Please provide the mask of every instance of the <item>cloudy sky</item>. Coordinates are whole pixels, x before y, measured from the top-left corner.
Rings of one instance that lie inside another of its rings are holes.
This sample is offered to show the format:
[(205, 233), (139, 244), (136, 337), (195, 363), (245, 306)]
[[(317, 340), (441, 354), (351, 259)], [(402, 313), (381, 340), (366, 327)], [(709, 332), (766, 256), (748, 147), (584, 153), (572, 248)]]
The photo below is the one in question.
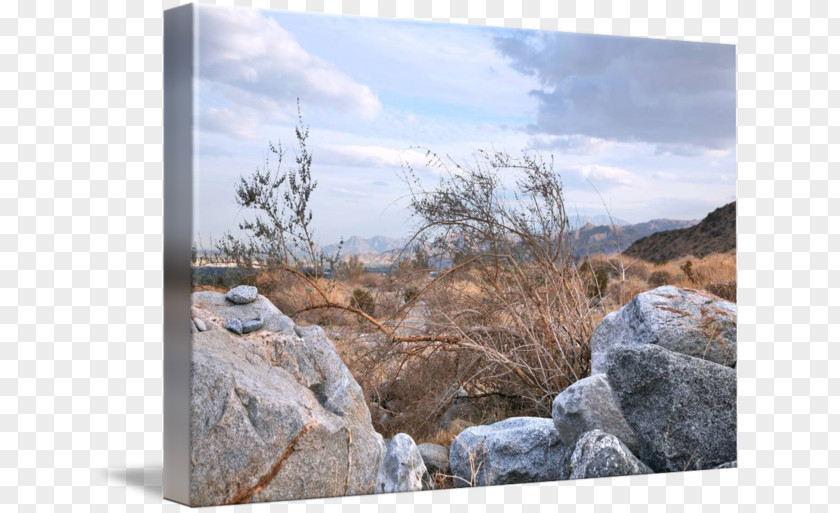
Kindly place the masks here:
[[(523, 150), (552, 154), (566, 189), (568, 210), (584, 217), (605, 214), (601, 196), (614, 216), (633, 223), (656, 218), (696, 219), (735, 198), (735, 46), (428, 23), (225, 8), (199, 8), (199, 46), (197, 92), (197, 192), (196, 232), (203, 242), (233, 228), (244, 215), (233, 201), (233, 188), (239, 176), (248, 174), (264, 160), (270, 140), (295, 149), (296, 98), (300, 98), (304, 122), (310, 126), (313, 175), (320, 183), (312, 198), (317, 236), (324, 245), (350, 236), (401, 235), (407, 232), (406, 189), (400, 177), (400, 161), (421, 162), (416, 146), (468, 160), (478, 148), (505, 150), (517, 155)], [(431, 184), (438, 179), (431, 170), (421, 169), (422, 178)]]

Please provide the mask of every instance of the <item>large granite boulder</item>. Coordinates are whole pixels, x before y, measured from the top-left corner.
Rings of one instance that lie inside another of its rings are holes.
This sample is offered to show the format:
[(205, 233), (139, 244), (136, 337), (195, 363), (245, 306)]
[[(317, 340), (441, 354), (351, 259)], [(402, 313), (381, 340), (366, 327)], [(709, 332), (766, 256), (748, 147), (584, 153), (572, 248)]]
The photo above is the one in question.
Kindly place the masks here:
[(608, 477), (629, 475), (648, 474), (653, 471), (643, 463), (615, 436), (596, 429), (583, 434), (577, 441), (569, 461), (570, 471), (569, 479)]
[(376, 476), (375, 493), (381, 493), (416, 491), (432, 488), (431, 480), (421, 454), (413, 439), (405, 433), (399, 433), (392, 438), (387, 446), (387, 450)]
[[(208, 330), (192, 334), (191, 471), (191, 504), (197, 506), (282, 500), (367, 493), (373, 492), (376, 473), (385, 452), (385, 445), (380, 435), (374, 431), (362, 391), (321, 329), (298, 327), (262, 296), (244, 305), (232, 305), (221, 293), (199, 292), (192, 295), (194, 313), (205, 321)], [(266, 329), (238, 336), (224, 329), (224, 321), (229, 317), (248, 318), (262, 316)]]
[(558, 480), (564, 478), (562, 461), (565, 454), (565, 448), (551, 418), (514, 417), (494, 424), (470, 427), (459, 434), (451, 443), (449, 457), (453, 480), (456, 486), (512, 484), (529, 482)]
[(622, 413), (634, 431), (639, 444), (638, 457), (656, 472), (708, 469), (736, 459), (737, 455), (736, 398), (736, 371), (730, 367), (667, 350), (657, 345), (617, 345), (606, 356), (607, 378), (613, 389)]
[(602, 373), (578, 381), (568, 387), (556, 397), (553, 403), (552, 415), (555, 426), (564, 444), (568, 446), (574, 446), (579, 437), (587, 432), (598, 429), (615, 436), (620, 440), (632, 451), (638, 450), (638, 445), (634, 434), (620, 410), (611, 387)]
[(637, 295), (624, 307), (607, 315), (594, 330), (591, 338), (592, 374), (606, 373), (605, 357), (610, 348), (617, 345), (653, 344), (680, 353), (728, 366), (734, 366), (736, 361), (736, 305), (704, 292), (670, 286), (663, 286)]

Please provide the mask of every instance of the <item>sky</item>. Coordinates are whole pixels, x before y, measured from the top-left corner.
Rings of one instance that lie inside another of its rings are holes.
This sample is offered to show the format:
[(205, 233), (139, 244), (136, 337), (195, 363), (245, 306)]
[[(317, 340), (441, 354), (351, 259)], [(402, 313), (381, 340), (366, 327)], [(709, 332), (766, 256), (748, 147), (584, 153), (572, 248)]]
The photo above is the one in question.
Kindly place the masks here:
[(196, 188), (195, 237), (205, 244), (252, 215), (234, 204), (234, 187), (240, 176), (247, 175), (264, 162), (270, 140), (289, 150), (285, 168), (293, 164), (298, 98), (304, 123), (310, 127), (309, 148), (313, 156), (312, 175), (319, 182), (311, 200), (317, 240), (324, 245), (352, 236), (406, 236), (411, 226), (400, 163), (414, 164), (425, 184), (432, 185), (440, 178), (437, 171), (425, 167), (421, 147), (468, 162), (478, 149), (502, 150), (518, 156), (523, 151), (552, 155), (564, 185), (568, 213), (580, 217), (610, 215), (631, 223), (660, 218), (697, 219), (736, 198), (735, 47), (729, 45), (523, 30), (436, 23), (205, 6), (198, 10), (198, 69), (196, 81)]

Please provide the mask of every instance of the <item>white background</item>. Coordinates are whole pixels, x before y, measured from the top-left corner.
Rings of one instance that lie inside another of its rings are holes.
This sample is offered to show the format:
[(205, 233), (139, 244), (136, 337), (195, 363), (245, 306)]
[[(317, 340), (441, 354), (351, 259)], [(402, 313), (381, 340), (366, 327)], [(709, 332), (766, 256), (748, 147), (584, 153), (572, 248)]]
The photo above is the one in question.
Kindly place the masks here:
[[(0, 467), (0, 504), (19, 505), (19, 511), (173, 511), (181, 507), (161, 499), (162, 429), (162, 11), (178, 2), (36, 2), (0, 2)], [(828, 503), (840, 503), (838, 462), (840, 410), (840, 345), (836, 321), (840, 314), (840, 232), (840, 132), (840, 35), (840, 3), (828, 1), (583, 2), (403, 2), (379, 1), (236, 1), (237, 5), (305, 11), (732, 43), (738, 45), (739, 469), (243, 506), (236, 511), (328, 511), (370, 509), (393, 513), (399, 503), (419, 510), (555, 511), (558, 505), (574, 505), (578, 511), (828, 511)]]

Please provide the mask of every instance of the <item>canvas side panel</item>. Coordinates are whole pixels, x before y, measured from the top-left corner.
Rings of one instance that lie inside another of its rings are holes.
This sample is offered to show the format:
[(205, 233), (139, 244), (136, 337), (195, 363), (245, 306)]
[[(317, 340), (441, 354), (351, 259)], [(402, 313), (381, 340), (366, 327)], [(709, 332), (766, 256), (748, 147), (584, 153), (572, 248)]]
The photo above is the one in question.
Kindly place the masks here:
[(190, 306), (190, 261), (193, 207), (193, 101), (194, 9), (191, 4), (168, 10), (164, 14), (164, 275), (164, 450), (163, 493), (165, 498), (189, 505), (190, 439), (190, 377), (191, 371)]

